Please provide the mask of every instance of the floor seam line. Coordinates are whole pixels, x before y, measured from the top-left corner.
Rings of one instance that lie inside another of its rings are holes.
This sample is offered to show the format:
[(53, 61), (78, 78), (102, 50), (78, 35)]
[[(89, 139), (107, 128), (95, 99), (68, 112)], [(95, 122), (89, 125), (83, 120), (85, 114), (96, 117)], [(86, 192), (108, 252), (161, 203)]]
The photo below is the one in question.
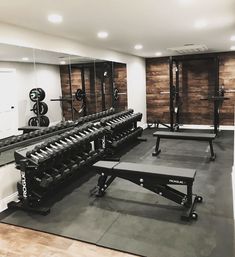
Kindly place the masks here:
[(100, 240), (101, 240), (111, 227), (118, 219), (120, 215), (120, 212), (117, 217), (108, 227), (96, 242), (96, 246)]

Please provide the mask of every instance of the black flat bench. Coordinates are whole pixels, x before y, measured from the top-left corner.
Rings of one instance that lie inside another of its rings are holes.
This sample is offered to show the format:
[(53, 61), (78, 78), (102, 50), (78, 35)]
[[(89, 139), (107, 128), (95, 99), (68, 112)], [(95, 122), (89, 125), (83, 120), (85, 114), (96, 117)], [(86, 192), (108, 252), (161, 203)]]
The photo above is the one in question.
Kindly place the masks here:
[[(191, 219), (197, 219), (197, 214), (195, 211), (195, 206), (196, 202), (202, 202), (202, 197), (200, 196), (193, 195), (192, 188), (196, 173), (195, 169), (176, 168), (161, 166), (141, 164), (125, 162), (99, 161), (93, 165), (96, 172), (100, 175), (97, 187), (90, 191), (92, 194), (96, 193), (96, 196), (103, 196), (106, 190), (113, 181), (117, 177), (128, 180), (134, 183), (151, 191), (175, 202), (185, 207), (185, 211), (181, 218), (187, 221)], [(179, 185), (187, 187), (187, 192), (186, 194), (173, 188), (168, 185)]]
[(211, 155), (210, 159), (214, 161), (216, 157), (213, 147), (213, 140), (215, 139), (216, 135), (217, 134), (199, 133), (195, 133), (177, 132), (160, 132), (156, 131), (158, 132), (153, 133), (153, 136), (157, 137), (155, 149), (155, 152), (152, 153), (152, 156), (158, 156), (161, 151), (159, 148), (161, 138), (170, 139), (192, 140), (199, 141), (208, 141), (209, 143)]

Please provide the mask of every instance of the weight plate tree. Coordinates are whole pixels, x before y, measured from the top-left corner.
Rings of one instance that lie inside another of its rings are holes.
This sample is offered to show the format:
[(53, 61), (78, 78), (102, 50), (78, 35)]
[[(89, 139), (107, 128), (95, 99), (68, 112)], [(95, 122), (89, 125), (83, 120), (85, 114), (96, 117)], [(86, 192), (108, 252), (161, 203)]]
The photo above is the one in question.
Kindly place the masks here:
[(30, 110), (33, 111), (35, 115), (36, 113), (36, 117), (33, 117), (29, 119), (28, 124), (29, 126), (33, 126), (48, 127), (50, 123), (49, 118), (46, 116), (45, 115), (48, 111), (48, 107), (46, 103), (45, 102), (41, 102), (45, 99), (45, 91), (41, 88), (34, 88), (30, 90), (29, 96), (30, 100), (34, 102), (33, 108)]

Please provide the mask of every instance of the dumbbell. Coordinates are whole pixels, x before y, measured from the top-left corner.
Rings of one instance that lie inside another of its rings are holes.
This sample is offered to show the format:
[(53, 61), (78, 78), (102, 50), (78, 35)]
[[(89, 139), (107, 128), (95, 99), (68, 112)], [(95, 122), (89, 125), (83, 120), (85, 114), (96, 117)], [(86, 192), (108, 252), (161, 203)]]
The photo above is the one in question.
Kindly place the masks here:
[(69, 170), (68, 165), (63, 163), (62, 166), (62, 170), (63, 174), (62, 175), (63, 177), (67, 176), (70, 172), (70, 168)]
[(91, 160), (92, 162), (96, 160), (96, 159), (99, 155), (97, 151), (92, 151), (90, 152)]
[(40, 136), (42, 134), (41, 131), (42, 130), (37, 130), (34, 132), (35, 136), (35, 137)]
[(126, 115), (119, 116), (117, 119), (117, 120), (122, 121), (132, 117), (132, 114), (124, 114)]
[(47, 153), (47, 156), (53, 159), (62, 155), (66, 149), (65, 150), (64, 146), (56, 142), (56, 143), (52, 141), (45, 143), (42, 145), (38, 147), (40, 147), (40, 151), (43, 153), (44, 151), (44, 154)]
[(53, 181), (53, 177), (50, 175), (46, 173), (44, 173), (42, 178), (36, 177), (34, 177), (35, 181), (37, 181), (38, 182), (40, 187), (47, 188), (51, 185)]
[(57, 129), (58, 130), (62, 129), (63, 126), (62, 123), (58, 123), (60, 124), (56, 124), (55, 126)]
[(8, 139), (6, 139), (2, 142), (3, 146), (6, 146), (10, 144), (10, 140)]
[(65, 132), (63, 135), (69, 139), (75, 142), (75, 144), (78, 140), (75, 136), (73, 132)]
[[(75, 147), (76, 147), (76, 143), (78, 142), (78, 140), (76, 137), (74, 141), (71, 137), (65, 136), (64, 136), (59, 140), (59, 144), (60, 143), (64, 144), (64, 148), (65, 146), (66, 150), (70, 150)], [(75, 141), (76, 139), (76, 142)]]
[(50, 127), (47, 127), (42, 130), (46, 133), (44, 134), (48, 134), (51, 130)]
[(53, 155), (51, 156), (55, 156), (59, 154), (57, 153), (61, 152), (56, 149), (52, 149), (49, 145), (48, 143), (44, 143), (40, 145), (40, 147), (42, 151), (46, 151), (47, 153)]
[(10, 144), (13, 144), (17, 142), (17, 137), (15, 136), (9, 139), (10, 140)]
[(26, 153), (26, 157), (27, 157), (34, 160), (35, 162), (39, 164), (45, 161), (46, 159), (46, 157), (34, 151), (29, 151)]
[(62, 175), (60, 171), (61, 170), (59, 170), (56, 168), (52, 168), (51, 170), (51, 174), (50, 175), (52, 176), (54, 184), (55, 183), (56, 183), (60, 181), (62, 177)]
[(40, 146), (36, 146), (34, 149), (35, 152), (38, 153), (43, 156), (48, 160), (52, 161), (56, 156), (56, 152), (51, 150), (47, 150), (47, 149), (43, 147), (43, 148)]

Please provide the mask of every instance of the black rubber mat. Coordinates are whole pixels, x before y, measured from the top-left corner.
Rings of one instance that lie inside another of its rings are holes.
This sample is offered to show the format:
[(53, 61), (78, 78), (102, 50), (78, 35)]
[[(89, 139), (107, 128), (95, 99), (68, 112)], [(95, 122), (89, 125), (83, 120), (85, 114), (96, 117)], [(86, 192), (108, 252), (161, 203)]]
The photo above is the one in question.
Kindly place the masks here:
[(98, 177), (95, 175), (81, 185), (77, 186), (73, 185), (70, 190), (60, 196), (51, 208), (51, 212), (47, 217), (34, 214), (28, 214), (22, 211), (7, 211), (1, 215), (3, 222), (39, 230), (90, 242), (98, 245), (145, 256), (162, 257), (202, 257), (206, 256), (211, 257), (234, 257), (234, 230), (231, 174), (233, 162), (233, 133), (228, 131), (222, 132), (214, 143), (215, 150), (217, 157), (215, 162), (209, 162), (210, 153), (207, 142), (172, 140), (164, 140), (161, 144), (162, 153), (157, 157), (152, 157), (155, 140), (152, 136), (153, 130), (146, 130), (144, 134), (148, 141), (136, 145), (122, 157), (123, 161), (179, 167), (192, 168), (198, 169), (194, 186), (194, 192), (203, 196), (204, 202), (196, 207), (199, 217), (197, 221), (186, 223), (180, 220), (182, 208), (167, 200), (129, 182), (121, 179), (116, 179), (107, 191), (104, 197), (98, 198), (89, 195), (89, 191), (96, 185)]

